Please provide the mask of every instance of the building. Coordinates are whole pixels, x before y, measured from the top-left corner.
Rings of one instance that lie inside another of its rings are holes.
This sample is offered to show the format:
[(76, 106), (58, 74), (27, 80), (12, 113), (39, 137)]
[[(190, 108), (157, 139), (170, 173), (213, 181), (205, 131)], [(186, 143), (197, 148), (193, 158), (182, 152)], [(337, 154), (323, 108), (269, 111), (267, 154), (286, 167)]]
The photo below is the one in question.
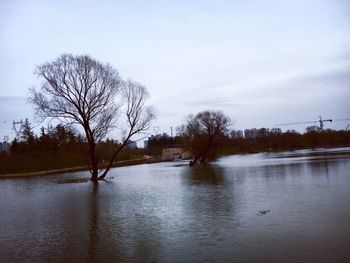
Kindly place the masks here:
[(135, 141), (129, 141), (126, 147), (130, 149), (137, 149), (137, 142)]
[(179, 159), (186, 159), (191, 158), (191, 155), (189, 151), (185, 151), (184, 148), (183, 148), (179, 146), (173, 146), (171, 147), (167, 147), (162, 149), (162, 160), (169, 161), (171, 161)]
[(256, 138), (258, 134), (258, 130), (255, 128), (251, 129), (245, 129), (244, 132), (244, 137), (247, 139), (252, 139)]
[(6, 153), (10, 152), (10, 144), (8, 142), (4, 141), (5, 142), (0, 142), (0, 152), (8, 152)]
[(241, 130), (235, 131), (237, 130), (233, 130), (230, 135), (231, 135), (231, 139), (237, 139), (245, 137), (243, 135), (243, 131)]
[(170, 148), (164, 148), (162, 151), (162, 160), (175, 160), (181, 158), (182, 153), (184, 152), (183, 148), (179, 147), (174, 147)]

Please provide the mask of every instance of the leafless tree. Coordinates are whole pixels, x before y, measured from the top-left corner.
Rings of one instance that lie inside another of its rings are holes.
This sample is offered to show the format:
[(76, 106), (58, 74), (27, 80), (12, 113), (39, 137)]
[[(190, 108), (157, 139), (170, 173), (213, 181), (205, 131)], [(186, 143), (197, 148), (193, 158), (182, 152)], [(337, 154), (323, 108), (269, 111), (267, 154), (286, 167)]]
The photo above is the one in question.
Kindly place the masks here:
[(180, 126), (180, 131), (185, 140), (185, 145), (192, 154), (193, 158), (190, 162), (190, 166), (194, 165), (198, 162), (201, 164), (205, 164), (213, 158), (214, 156), (215, 143), (219, 136), (227, 133), (228, 128), (231, 124), (230, 118), (225, 115), (222, 111), (203, 111), (194, 116), (195, 115), (189, 115), (186, 120), (186, 122), (181, 128)]
[[(96, 183), (100, 179), (104, 179), (111, 167), (121, 149), (127, 145), (132, 136), (149, 128), (150, 123), (155, 116), (152, 107), (146, 105), (145, 101), (148, 95), (145, 87), (138, 83), (131, 81), (124, 82), (120, 77), (117, 70), (116, 70), (108, 64), (103, 64), (86, 55), (76, 56), (69, 54), (63, 54), (56, 60), (50, 63), (46, 63), (37, 67), (35, 73), (44, 80), (40, 90), (30, 89), (31, 94), (30, 99), (35, 106), (36, 115), (43, 119), (50, 118), (58, 119), (66, 123), (79, 125), (83, 128), (89, 147), (89, 152), (91, 180)], [(118, 122), (120, 125), (123, 115), (126, 120), (125, 129), (121, 144), (115, 150), (106, 169), (104, 170), (99, 169), (99, 158), (96, 151), (96, 143), (106, 137), (107, 134)]]
[(155, 118), (154, 109), (150, 106), (146, 106), (145, 101), (148, 96), (148, 94), (145, 87), (138, 83), (130, 80), (125, 83), (122, 89), (122, 96), (125, 101), (125, 108), (124, 112), (126, 117), (126, 127), (123, 131), (124, 135), (122, 139), (123, 142), (119, 146), (114, 152), (107, 167), (103, 173), (97, 178), (104, 179), (111, 167), (119, 152), (130, 142), (130, 138), (134, 135), (142, 132), (150, 128), (150, 122)]

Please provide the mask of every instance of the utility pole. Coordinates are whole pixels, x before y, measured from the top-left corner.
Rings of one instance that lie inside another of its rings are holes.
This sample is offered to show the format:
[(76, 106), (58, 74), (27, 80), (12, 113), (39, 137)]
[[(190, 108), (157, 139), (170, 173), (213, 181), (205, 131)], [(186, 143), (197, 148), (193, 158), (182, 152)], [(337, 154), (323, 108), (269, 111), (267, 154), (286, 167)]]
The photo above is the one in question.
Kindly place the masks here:
[(13, 121), (13, 126), (12, 128), (14, 131), (17, 139), (19, 139), (21, 133), (23, 128), (23, 124), (24, 124), (23, 120), (19, 120), (21, 121)]
[(155, 134), (156, 137), (158, 135), (160, 130), (159, 126), (153, 126), (153, 130)]

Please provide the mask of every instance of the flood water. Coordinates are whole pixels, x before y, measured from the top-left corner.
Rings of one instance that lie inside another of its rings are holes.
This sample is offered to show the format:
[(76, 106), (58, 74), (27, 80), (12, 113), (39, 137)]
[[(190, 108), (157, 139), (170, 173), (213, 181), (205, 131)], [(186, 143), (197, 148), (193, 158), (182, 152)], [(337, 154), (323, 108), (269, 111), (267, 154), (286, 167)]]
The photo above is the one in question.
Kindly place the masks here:
[(113, 169), (107, 182), (102, 182), (96, 187), (81, 179), (89, 176), (88, 172), (82, 172), (51, 176), (0, 180), (0, 262), (7, 262), (350, 262), (350, 147), (311, 151), (306, 150), (280, 153), (240, 155), (224, 157), (209, 166), (190, 168), (179, 162), (172, 162), (125, 167)]

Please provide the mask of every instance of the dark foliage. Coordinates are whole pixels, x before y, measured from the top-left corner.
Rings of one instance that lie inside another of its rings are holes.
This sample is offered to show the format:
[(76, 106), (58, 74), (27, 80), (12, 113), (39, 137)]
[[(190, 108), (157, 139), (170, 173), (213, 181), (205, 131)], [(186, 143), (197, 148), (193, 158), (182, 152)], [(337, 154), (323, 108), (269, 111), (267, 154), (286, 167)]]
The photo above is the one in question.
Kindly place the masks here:
[(161, 155), (162, 151), (162, 149), (166, 147), (181, 146), (183, 142), (183, 138), (180, 136), (171, 137), (166, 134), (159, 134), (155, 136), (152, 136), (148, 139), (147, 154), (152, 155)]
[[(11, 144), (10, 154), (4, 153), (0, 154), (0, 174), (46, 171), (73, 167), (86, 166), (90, 165), (86, 152), (88, 149), (88, 144), (82, 135), (69, 126), (63, 126), (61, 123), (54, 127), (42, 128), (39, 136), (35, 136), (30, 124), (27, 120), (25, 126), (20, 136), (20, 139), (14, 139)], [(120, 144), (116, 141), (108, 140), (97, 143), (96, 152), (99, 157), (101, 167), (108, 160), (113, 152)], [(126, 149), (120, 153), (119, 160), (126, 160), (139, 157), (143, 154), (137, 150)]]

